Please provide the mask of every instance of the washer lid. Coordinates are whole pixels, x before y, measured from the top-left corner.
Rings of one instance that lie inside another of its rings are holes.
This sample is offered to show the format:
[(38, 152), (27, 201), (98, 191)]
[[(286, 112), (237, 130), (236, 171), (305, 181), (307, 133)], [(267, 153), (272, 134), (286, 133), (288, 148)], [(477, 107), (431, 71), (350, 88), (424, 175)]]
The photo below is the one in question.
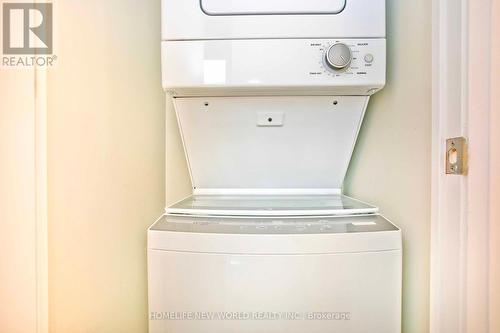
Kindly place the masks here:
[(167, 214), (179, 214), (195, 216), (314, 216), (337, 215), (372, 214), (378, 212), (378, 208), (352, 198), (338, 194), (336, 195), (193, 195), (171, 206), (166, 209)]
[(208, 15), (268, 15), (291, 14), (338, 14), (345, 8), (346, 0), (260, 0), (200, 0), (201, 9)]

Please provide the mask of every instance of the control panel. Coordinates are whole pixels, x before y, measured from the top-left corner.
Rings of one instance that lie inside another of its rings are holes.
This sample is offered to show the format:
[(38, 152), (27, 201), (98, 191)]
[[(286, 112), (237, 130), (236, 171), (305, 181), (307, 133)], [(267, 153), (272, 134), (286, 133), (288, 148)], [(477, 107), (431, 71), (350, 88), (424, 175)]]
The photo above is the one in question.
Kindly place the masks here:
[(385, 83), (386, 55), (385, 50), (385, 39), (304, 39), (236, 40), (174, 41), (164, 41), (162, 45), (162, 56), (164, 69), (163, 84), (165, 89), (174, 96), (227, 95), (269, 95), (286, 93), (292, 95), (329, 95), (338, 94), (361, 95), (371, 95), (383, 87)]
[(351, 76), (360, 78), (362, 81), (362, 78), (378, 71), (379, 67), (383, 66), (385, 69), (385, 54), (379, 55), (380, 51), (368, 41), (361, 41), (352, 40), (348, 41), (331, 41), (320, 43), (311, 43), (311, 47), (317, 48), (319, 71), (312, 71), (309, 75), (325, 75), (331, 77)]
[(230, 217), (197, 217), (166, 215), (165, 214), (152, 230), (157, 230), (179, 232), (214, 233), (231, 234), (313, 234), (356, 233), (380, 231), (394, 231), (398, 229), (378, 215), (353, 216), (347, 217), (301, 218), (274, 219), (266, 218), (256, 218), (254, 219)]

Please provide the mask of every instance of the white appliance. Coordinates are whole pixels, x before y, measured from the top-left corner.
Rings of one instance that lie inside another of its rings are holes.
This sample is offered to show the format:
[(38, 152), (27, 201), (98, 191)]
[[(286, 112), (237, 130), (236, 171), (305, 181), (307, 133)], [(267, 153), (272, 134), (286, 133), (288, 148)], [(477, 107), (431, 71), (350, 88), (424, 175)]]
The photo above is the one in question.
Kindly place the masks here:
[(148, 231), (149, 332), (154, 333), (227, 333), (232, 332), (293, 333), (297, 332), (394, 333), (401, 331), (401, 287), (402, 253), (400, 230), (378, 213), (378, 208), (342, 194), (342, 186), (369, 97), (384, 86), (386, 66), (385, 27), (385, 1), (379, 0), (162, 0), (162, 59), (163, 87), (173, 98), (193, 188), (193, 195), (169, 207)]

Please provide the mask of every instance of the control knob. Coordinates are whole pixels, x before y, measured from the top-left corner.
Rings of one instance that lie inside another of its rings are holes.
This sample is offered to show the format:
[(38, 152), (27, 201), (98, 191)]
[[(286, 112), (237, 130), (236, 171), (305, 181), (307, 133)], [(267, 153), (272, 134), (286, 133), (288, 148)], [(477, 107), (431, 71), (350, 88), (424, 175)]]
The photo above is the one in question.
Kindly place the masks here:
[(329, 47), (325, 56), (326, 62), (330, 68), (337, 70), (341, 70), (349, 66), (352, 60), (352, 54), (350, 48), (346, 44), (342, 43), (336, 43)]

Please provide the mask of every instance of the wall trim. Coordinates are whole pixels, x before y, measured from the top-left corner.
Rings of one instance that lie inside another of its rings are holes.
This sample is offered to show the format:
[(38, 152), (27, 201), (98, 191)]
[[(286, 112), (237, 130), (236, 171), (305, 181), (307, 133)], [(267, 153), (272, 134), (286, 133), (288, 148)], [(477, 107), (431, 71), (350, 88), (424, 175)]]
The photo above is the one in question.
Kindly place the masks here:
[(47, 175), (47, 103), (46, 80), (46, 70), (38, 68), (35, 71), (34, 83), (35, 87), (35, 103), (34, 107), (35, 117), (35, 194), (36, 252), (36, 333), (48, 333), (48, 317), (49, 313), (48, 304), (48, 228)]
[(465, 176), (445, 176), (444, 171), (445, 142), (446, 138), (464, 135), (465, 119), (464, 114), (464, 99), (467, 94), (464, 84), (466, 74), (465, 67), (467, 62), (463, 34), (465, 15), (463, 14), (465, 1), (447, 0), (433, 0), (432, 9), (432, 140), (431, 191), (431, 267), (430, 290), (430, 333), (462, 332), (464, 314), (463, 305), (466, 301), (463, 289), (465, 276), (464, 267), (464, 232), (466, 223), (463, 212), (466, 205), (464, 193), (466, 188)]

